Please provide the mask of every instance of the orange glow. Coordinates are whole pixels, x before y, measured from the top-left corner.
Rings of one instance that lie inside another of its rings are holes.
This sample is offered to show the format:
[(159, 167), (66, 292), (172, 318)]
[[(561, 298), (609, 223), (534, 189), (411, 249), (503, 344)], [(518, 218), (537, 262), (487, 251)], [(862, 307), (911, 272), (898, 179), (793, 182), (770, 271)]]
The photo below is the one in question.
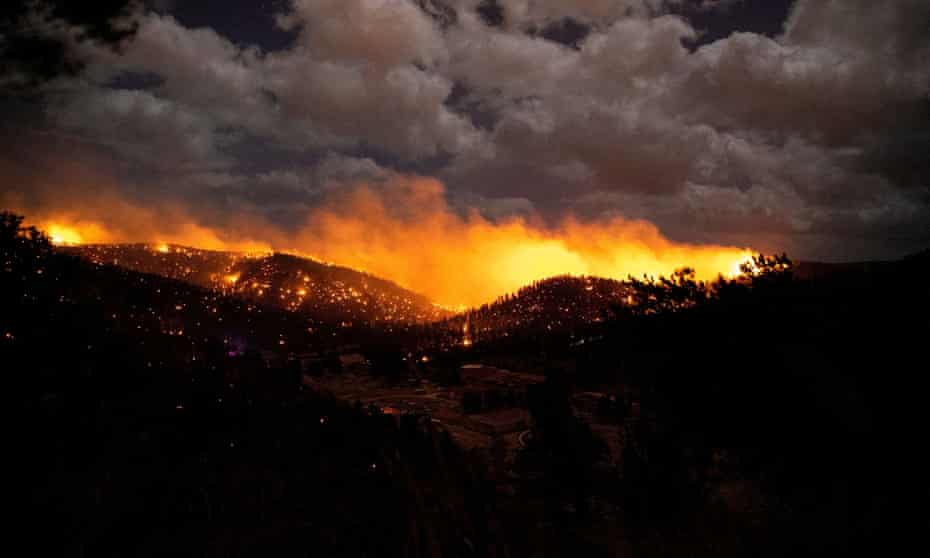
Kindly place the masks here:
[(751, 268), (755, 269), (755, 265), (752, 256), (752, 254), (748, 254), (746, 257), (734, 263), (732, 267), (725, 275), (729, 278), (734, 278), (739, 276), (743, 273), (742, 268), (744, 264), (748, 264)]
[(37, 227), (41, 230), (44, 230), (53, 244), (58, 245), (75, 245), (104, 242), (108, 242), (110, 238), (103, 226), (97, 223), (84, 221), (71, 221), (63, 220), (61, 221), (52, 221)]
[(698, 280), (712, 280), (721, 275), (732, 277), (740, 274), (739, 265), (750, 260), (752, 251), (746, 248), (671, 242), (651, 222), (613, 218), (590, 221), (569, 215), (553, 227), (520, 217), (494, 222), (473, 211), (462, 214), (448, 205), (442, 183), (428, 178), (397, 176), (379, 185), (358, 184), (340, 189), (315, 210), (309, 211), (302, 224), (290, 230), (253, 214), (213, 216), (221, 225), (207, 228), (189, 209), (171, 205), (159, 208), (141, 207), (119, 199), (105, 199), (78, 216), (72, 206), (64, 212), (22, 211), (61, 243), (150, 242), (156, 238), (158, 251), (170, 244), (264, 256), (273, 250), (301, 255), (311, 254), (319, 261), (332, 262), (383, 277), (429, 297), (436, 304), (448, 308), (481, 305), (537, 280), (558, 275), (589, 275), (616, 278), (668, 275), (682, 267), (694, 267)]
[[(462, 216), (447, 205), (441, 183), (430, 179), (409, 179), (400, 181), (387, 191), (363, 186), (311, 214), (310, 225), (299, 234), (297, 245), (323, 258), (389, 278), (446, 306), (483, 304), (537, 280), (557, 275), (591, 275), (615, 278), (668, 275), (682, 267), (693, 267), (699, 280), (712, 280), (721, 274), (738, 273), (739, 265), (751, 257), (750, 249), (708, 245), (693, 245), (668, 241), (652, 223), (616, 218), (587, 223), (569, 215), (557, 227), (544, 227), (520, 218), (494, 223), (475, 212)], [(400, 215), (396, 207), (404, 208)]]
[(80, 244), (82, 239), (79, 233), (73, 229), (67, 227), (55, 226), (48, 227), (47, 233), (52, 243), (57, 245)]
[(224, 280), (225, 282), (230, 285), (234, 285), (238, 282), (240, 275), (236, 274), (225, 275)]
[(101, 223), (64, 218), (59, 220), (55, 219), (39, 223), (37, 227), (48, 235), (50, 241), (56, 245), (74, 245), (107, 242), (113, 241)]
[[(47, 232), (54, 244), (148, 243), (158, 253), (169, 253), (173, 246), (184, 246), (207, 250), (242, 252), (247, 257), (263, 257), (272, 253), (272, 243), (258, 239), (263, 233), (243, 237), (238, 230), (238, 222), (227, 229), (221, 228), (210, 228), (196, 222), (196, 218), (178, 208), (148, 209), (120, 202), (109, 201), (104, 209), (96, 208), (92, 214), (77, 216), (74, 211), (47, 214), (43, 211), (17, 210), (31, 220), (27, 223)], [(265, 230), (271, 240), (279, 238), (279, 233), (261, 223), (246, 227), (251, 231)]]

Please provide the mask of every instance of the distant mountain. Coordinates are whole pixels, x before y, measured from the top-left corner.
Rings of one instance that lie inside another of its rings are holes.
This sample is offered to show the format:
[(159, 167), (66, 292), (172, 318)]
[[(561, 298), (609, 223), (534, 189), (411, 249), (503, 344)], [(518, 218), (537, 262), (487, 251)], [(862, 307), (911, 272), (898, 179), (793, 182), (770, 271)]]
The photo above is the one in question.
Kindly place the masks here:
[(521, 289), (514, 294), (502, 297), (495, 302), (446, 320), (442, 325), (452, 331), (461, 333), (461, 342), (470, 343), (503, 336), (522, 335), (531, 335), (535, 332), (561, 332), (570, 333), (578, 328), (602, 322), (614, 314), (615, 310), (627, 303), (627, 297), (633, 294), (629, 286), (619, 281), (596, 277), (559, 276), (535, 282)]
[(173, 245), (131, 244), (87, 245), (62, 248), (98, 264), (107, 264), (179, 280), (227, 294), (300, 313), (317, 320), (349, 324), (366, 323), (399, 323), (408, 324), (434, 321), (448, 316), (447, 312), (434, 305), (425, 297), (412, 292), (389, 281), (347, 268), (326, 264), (311, 259), (281, 254), (251, 254), (202, 250)]
[[(432, 325), (423, 346), (469, 346), (480, 342), (500, 345), (504, 341), (513, 341), (544, 343), (544, 339), (562, 338), (570, 345), (592, 337), (598, 337), (601, 324), (608, 323), (632, 305), (639, 307), (651, 294), (637, 291), (637, 287), (629, 282), (596, 277), (559, 276), (532, 283), (513, 294), (498, 298), (495, 302), (462, 313)], [(930, 249), (898, 260), (883, 261), (831, 263), (802, 261), (794, 263), (792, 269), (794, 278), (813, 287), (852, 291), (872, 291), (904, 278), (923, 277), (930, 273)]]

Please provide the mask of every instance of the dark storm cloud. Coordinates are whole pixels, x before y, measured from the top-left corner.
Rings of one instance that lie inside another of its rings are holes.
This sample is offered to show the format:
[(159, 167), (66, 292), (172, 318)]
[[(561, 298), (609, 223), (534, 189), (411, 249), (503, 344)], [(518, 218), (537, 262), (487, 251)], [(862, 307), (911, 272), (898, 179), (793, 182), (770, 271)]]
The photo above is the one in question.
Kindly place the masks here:
[(156, 197), (227, 208), (241, 206), (286, 222), (315, 204), (322, 192), (348, 181), (376, 180), (393, 170), (442, 178), (456, 207), (475, 207), (488, 216), (575, 213), (588, 217), (623, 216), (649, 220), (676, 239), (720, 242), (788, 250), (802, 257), (898, 255), (930, 241), (927, 153), (930, 115), (930, 6), (926, 2), (695, 0), (302, 0), (271, 3), (199, 1), (159, 3), (157, 11), (139, 12), (136, 36), (119, 51), (76, 39), (81, 31), (62, 25), (47, 27), (85, 67), (78, 76), (57, 79), (43, 87), (43, 133), (63, 135), (105, 155), (128, 196)]
[(190, 28), (209, 27), (237, 45), (255, 45), (266, 51), (283, 50), (292, 45), (296, 37), (294, 33), (283, 30), (275, 24), (275, 14), (287, 8), (288, 0), (148, 0), (148, 4), (159, 13), (168, 14), (177, 19), (181, 25)]
[(592, 31), (591, 27), (578, 22), (571, 18), (566, 18), (547, 25), (538, 32), (539, 36), (551, 41), (575, 48), (579, 47)]
[(734, 33), (752, 33), (774, 38), (782, 33), (784, 23), (787, 19), (795, 0), (737, 0), (710, 2), (703, 0), (687, 0), (670, 6), (669, 12), (685, 17), (698, 32), (696, 40), (688, 42), (689, 47), (696, 48), (728, 37)]

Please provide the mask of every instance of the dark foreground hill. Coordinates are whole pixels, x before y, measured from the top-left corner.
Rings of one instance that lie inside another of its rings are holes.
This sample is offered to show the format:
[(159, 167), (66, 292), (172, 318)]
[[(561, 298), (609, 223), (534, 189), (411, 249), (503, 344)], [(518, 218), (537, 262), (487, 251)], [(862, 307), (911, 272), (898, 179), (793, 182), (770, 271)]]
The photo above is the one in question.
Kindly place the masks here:
[[(5, 214), (0, 233), (0, 360), (7, 375), (6, 406), (19, 423), (7, 446), (16, 482), (26, 493), (12, 521), (35, 554), (89, 556), (436, 556), (489, 555), (494, 538), (487, 530), (494, 512), (481, 467), (458, 450), (449, 439), (415, 417), (400, 421), (303, 391), (298, 370), (258, 359), (255, 349), (278, 346), (280, 334), (292, 341), (305, 327), (304, 317), (290, 312), (251, 305), (190, 284), (56, 254), (40, 236), (32, 238)], [(230, 350), (231, 338), (250, 346), (243, 354)]]

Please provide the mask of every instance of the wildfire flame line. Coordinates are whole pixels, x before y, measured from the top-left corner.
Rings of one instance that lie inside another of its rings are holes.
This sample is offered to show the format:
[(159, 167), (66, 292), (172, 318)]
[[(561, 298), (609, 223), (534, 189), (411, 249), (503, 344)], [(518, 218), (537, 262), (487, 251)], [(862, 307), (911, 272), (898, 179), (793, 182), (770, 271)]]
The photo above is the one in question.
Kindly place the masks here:
[(739, 275), (741, 264), (751, 260), (752, 251), (747, 248), (679, 243), (665, 238), (651, 222), (614, 219), (590, 222), (568, 217), (556, 227), (542, 227), (520, 218), (495, 223), (474, 212), (463, 216), (447, 205), (441, 183), (431, 179), (399, 178), (388, 186), (359, 185), (333, 197), (307, 215), (304, 225), (295, 231), (253, 218), (228, 218), (223, 226), (209, 227), (190, 213), (159, 220), (157, 210), (122, 203), (117, 212), (101, 212), (99, 208), (86, 214), (44, 212), (35, 222), (57, 244), (148, 242), (164, 253), (172, 245), (185, 245), (193, 248), (267, 254), (272, 250), (300, 255), (312, 254), (317, 261), (332, 262), (390, 280), (425, 295), (442, 307), (478, 306), (540, 279), (560, 275), (589, 275), (616, 278), (668, 275), (681, 267), (693, 267), (699, 280)]

